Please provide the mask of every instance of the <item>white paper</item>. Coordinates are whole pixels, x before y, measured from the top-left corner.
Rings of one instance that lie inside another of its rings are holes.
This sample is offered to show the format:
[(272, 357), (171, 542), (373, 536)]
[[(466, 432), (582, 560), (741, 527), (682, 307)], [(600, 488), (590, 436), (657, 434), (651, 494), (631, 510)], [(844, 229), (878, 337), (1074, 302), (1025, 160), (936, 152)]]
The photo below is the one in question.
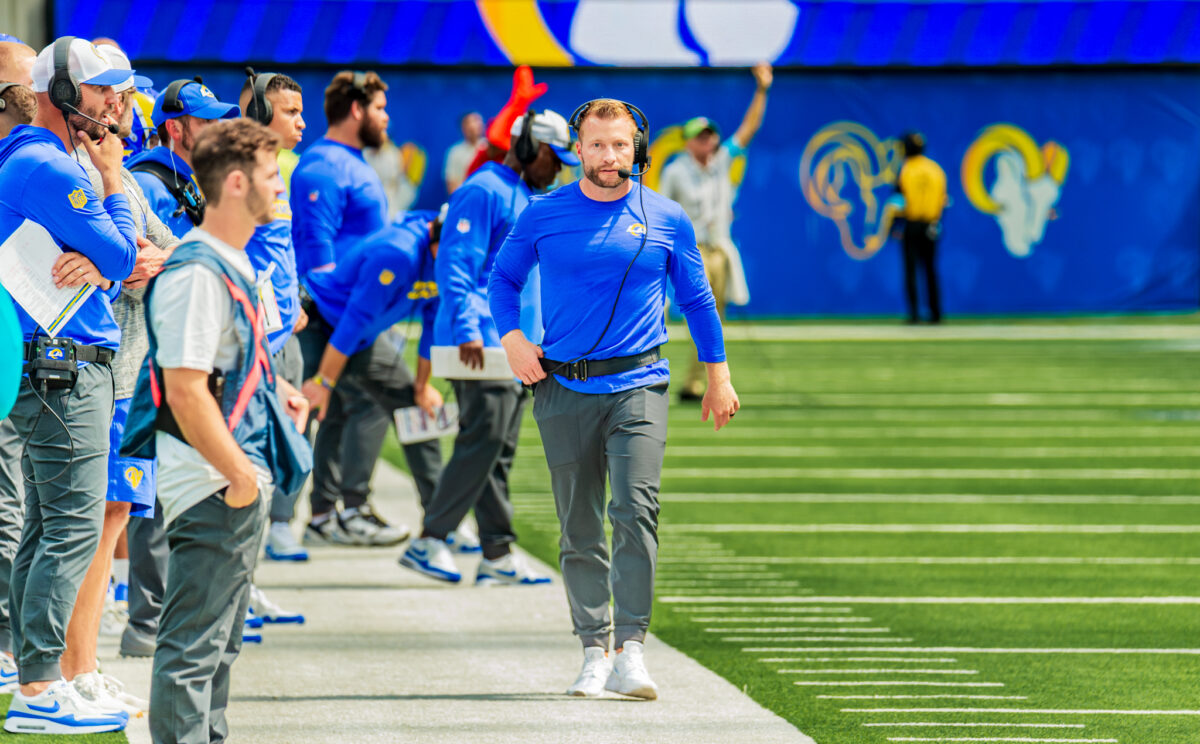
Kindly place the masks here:
[(484, 364), (482, 369), (473, 369), (462, 362), (459, 357), (459, 348), (455, 346), (432, 346), (431, 351), (432, 375), (448, 379), (497, 380), (515, 379), (515, 375), (509, 366), (504, 348), (486, 346), (483, 351)]
[(436, 415), (431, 417), (420, 408), (416, 406), (398, 409), (394, 413), (397, 434), (402, 445), (426, 441), (444, 436), (458, 434), (458, 408), (456, 403), (450, 402), (434, 410)]
[(56, 288), (52, 276), (53, 266), (63, 252), (46, 229), (37, 223), (27, 219), (0, 245), (0, 282), (13, 298), (49, 336), (55, 337), (97, 287), (89, 283), (79, 287)]
[(272, 275), (276, 268), (276, 264), (272, 260), (265, 271), (261, 272), (257, 282), (257, 288), (259, 299), (263, 309), (265, 331), (270, 334), (283, 329), (283, 324), (275, 290), (270, 280)]

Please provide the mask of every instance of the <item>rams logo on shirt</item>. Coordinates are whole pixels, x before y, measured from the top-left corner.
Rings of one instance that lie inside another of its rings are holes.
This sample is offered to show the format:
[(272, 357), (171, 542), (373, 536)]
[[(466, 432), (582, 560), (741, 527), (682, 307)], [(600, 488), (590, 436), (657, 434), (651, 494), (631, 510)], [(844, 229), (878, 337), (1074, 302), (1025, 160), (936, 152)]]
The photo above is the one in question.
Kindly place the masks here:
[(633, 223), (627, 228), (627, 232), (634, 237), (640, 238), (646, 234), (646, 226), (640, 223)]
[(384, 286), (390, 285), (395, 280), (395, 274), (391, 270), (385, 269), (381, 271), (379, 278), (379, 283)]
[(132, 489), (137, 489), (145, 475), (144, 471), (139, 467), (130, 465), (123, 472), (123, 477)]
[(82, 188), (73, 191), (68, 194), (68, 199), (72, 207), (76, 209), (82, 209), (88, 202), (86, 194)]
[(272, 220), (292, 220), (292, 213), (289, 202), (284, 199), (276, 199), (273, 206)]

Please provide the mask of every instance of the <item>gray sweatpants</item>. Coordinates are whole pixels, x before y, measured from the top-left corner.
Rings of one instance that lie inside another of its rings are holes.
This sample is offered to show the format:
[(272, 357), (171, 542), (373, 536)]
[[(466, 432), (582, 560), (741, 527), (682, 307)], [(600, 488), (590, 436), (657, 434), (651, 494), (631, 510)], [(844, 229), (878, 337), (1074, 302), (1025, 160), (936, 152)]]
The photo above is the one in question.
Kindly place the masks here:
[(512, 525), (513, 510), (509, 496), (508, 479), (518, 443), (520, 426), (527, 395), (520, 384), (512, 381), (481, 381), (451, 380), (459, 408), (459, 428), (451, 458), (445, 467), (432, 498), (425, 507), (424, 532), (442, 540), (460, 524), (470, 510), (474, 509), (481, 543), (486, 553), (489, 547), (506, 545), (517, 540)]
[[(627, 640), (643, 641), (650, 622), (658, 540), (659, 491), (666, 438), (668, 413), (667, 386), (663, 384), (608, 394), (583, 394), (566, 389), (552, 376), (536, 385), (534, 410), (548, 464), (561, 530), (560, 563), (575, 629), (584, 646), (608, 646), (610, 598), (615, 608), (614, 647), (620, 649)], [(607, 511), (612, 527), (612, 564), (604, 528), (605, 482), (607, 474), (612, 494)]]
[[(299, 390), (303, 382), (304, 365), (300, 343), (297, 337), (293, 334), (287, 340), (278, 353), (274, 355), (275, 368), (280, 376)], [(270, 516), (272, 522), (290, 522), (294, 515), (295, 505), (303, 487), (288, 495), (276, 486), (271, 503)]]
[(242, 647), (242, 628), (249, 602), (249, 589), (269, 508), (261, 497), (245, 508), (235, 510), (225, 504), (222, 490), (184, 512), (166, 527), (170, 549), (167, 584), (154, 657), (150, 707), (150, 728), (154, 744), (211, 744), (225, 741), (229, 734), (225, 712), (228, 704), (231, 667)]
[(163, 518), (163, 508), (161, 502), (156, 502), (154, 518), (130, 519), (127, 529), (129, 557), (129, 596), (128, 600), (129, 620), (125, 633), (153, 640), (157, 634), (158, 624), (165, 588), (169, 549)]
[(25, 496), (25, 520), (13, 567), (9, 595), (13, 643), (22, 684), (60, 679), (59, 659), (65, 647), (65, 633), (80, 586), (99, 546), (108, 476), (109, 430), (113, 415), (114, 393), (113, 378), (109, 366), (93, 363), (80, 368), (74, 388), (50, 390), (45, 398), (51, 410), (69, 426), (68, 433), (52, 413), (42, 411), (43, 404), (25, 379), (10, 417), (20, 438), (31, 436), (22, 459), (22, 470), (39, 485), (28, 484)]
[(9, 612), (9, 593), (13, 561), (20, 541), (23, 518), (24, 484), (20, 464), (23, 440), (18, 434), (10, 418), (0, 421), (0, 651), (11, 654), (13, 650)]

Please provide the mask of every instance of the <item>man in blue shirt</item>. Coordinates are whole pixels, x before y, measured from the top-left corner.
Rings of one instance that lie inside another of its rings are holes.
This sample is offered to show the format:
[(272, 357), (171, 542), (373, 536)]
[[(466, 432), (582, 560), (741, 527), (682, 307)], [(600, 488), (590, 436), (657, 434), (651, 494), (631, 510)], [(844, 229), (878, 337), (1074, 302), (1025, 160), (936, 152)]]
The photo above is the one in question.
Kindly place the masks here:
[(156, 99), (151, 117), (161, 143), (158, 147), (140, 153), (128, 159), (126, 166), (134, 173), (148, 200), (152, 209), (177, 237), (181, 238), (203, 219), (203, 198), (193, 175), (191, 160), (195, 139), (206, 126), (219, 119), (236, 118), (239, 114), (237, 106), (219, 101), (207, 86), (195, 80), (178, 80), (171, 83)]
[[(27, 479), (24, 529), (13, 565), (10, 592), (13, 644), (21, 681), (4, 725), (7, 732), (84, 733), (122, 729), (129, 716), (86, 703), (62, 677), (60, 665), (66, 630), (80, 585), (98, 547), (108, 479), (109, 426), (113, 408), (113, 377), (109, 364), (121, 340), (110, 304), (135, 265), (137, 231), (121, 177), (122, 142), (106, 128), (116, 124), (120, 102), (112, 86), (128, 80), (131, 71), (117, 71), (88, 41), (66, 37), (43, 49), (35, 61), (31, 75), (39, 109), (32, 126), (17, 126), (0, 144), (0, 243), (27, 221), (39, 224), (64, 251), (54, 265), (52, 278), (59, 287), (81, 288), (90, 283), (98, 288), (78, 305), (77, 313), (57, 330), (57, 346), (40, 349), (50, 338), (23, 308), (16, 306), (30, 364), (10, 419), (19, 438), (26, 443), (23, 458)], [(100, 173), (106, 196), (102, 203), (76, 158), (90, 158)], [(75, 360), (51, 380), (31, 360)]]
[[(488, 277), (499, 248), (533, 192), (550, 186), (563, 165), (578, 165), (578, 159), (570, 149), (570, 132), (564, 117), (548, 110), (540, 114), (530, 111), (512, 127), (513, 145), (502, 163), (486, 163), (451, 196), (437, 264), (437, 280), (441, 301), (434, 333), (435, 345), (458, 347), (460, 361), (472, 368), (484, 368), (484, 347), (499, 347), (500, 339), (488, 305)], [(403, 553), (401, 564), (431, 577), (452, 582), (461, 581), (445, 540), (472, 508), (475, 513), (483, 555), (475, 583), (535, 584), (549, 582), (549, 578), (535, 575), (509, 547), (516, 538), (512, 524), (512, 508), (508, 493), (508, 475), (516, 449), (525, 398), (524, 389), (512, 379), (451, 379), (459, 407), (459, 429), (453, 454), (424, 517), (422, 536)]]
[[(325, 417), (333, 390), (354, 387), (357, 394), (371, 399), (389, 415), (375, 423), (377, 431), (361, 432), (355, 440), (341, 443), (343, 447), (353, 447), (343, 459), (347, 469), (342, 477), (369, 482), (392, 414), (396, 409), (418, 406), (431, 415), (442, 405), (441, 395), (429, 382), (431, 375), (430, 350), (438, 296), (433, 267), (442, 225), (436, 212), (417, 211), (400, 214), (395, 222), (347, 251), (333, 270), (311, 272), (304, 282), (312, 301), (309, 325), (300, 336), (304, 346), (305, 380), (303, 390), (319, 420)], [(403, 446), (404, 452), (423, 506), (430, 501), (441, 475), (440, 443), (435, 439)], [(415, 380), (403, 360), (403, 352), (389, 330), (398, 323), (412, 319), (419, 312), (423, 318)], [(324, 426), (318, 430), (315, 453), (337, 446)]]
[[(299, 342), (295, 334), (306, 325), (307, 319), (300, 307), (299, 282), (292, 240), (292, 214), (288, 194), (284, 193), (274, 200), (271, 223), (257, 227), (245, 250), (260, 280), (269, 277), (279, 317), (269, 316), (269, 346), (280, 374), (298, 390), (302, 383), (304, 365)], [(245, 116), (265, 125), (281, 138), (281, 148), (277, 159), (283, 176), (283, 164), (302, 139), (304, 129), (302, 88), (294, 79), (282, 74), (261, 73), (247, 79), (239, 99), (239, 105)], [(265, 552), (273, 560), (306, 561), (309, 556), (291, 531), (290, 524), (299, 492), (286, 494), (276, 489), (271, 504), (271, 522)]]
[[(386, 109), (386, 83), (373, 72), (342, 71), (335, 75), (325, 92), (324, 110), (329, 125), (325, 136), (304, 152), (292, 176), (293, 241), (299, 275), (302, 280), (315, 270), (332, 268), (350, 248), (387, 226), (388, 203), (379, 175), (363, 159), (362, 148), (382, 146), (389, 121)], [(311, 499), (312, 521), (304, 536), (309, 542), (378, 546), (395, 545), (408, 537), (408, 526), (387, 524), (368, 504), (370, 470), (352, 459), (361, 451), (380, 451), (389, 414), (356, 386), (348, 385), (333, 392), (320, 437), (328, 444), (315, 453)], [(337, 513), (339, 499), (343, 510)]]
[[(626, 104), (607, 98), (586, 103), (573, 117), (585, 179), (530, 202), (498, 254), (489, 284), (490, 305), (511, 367), (525, 384), (536, 385), (534, 413), (543, 442), (562, 530), (560, 561), (575, 630), (584, 645), (585, 661), (580, 675), (567, 693), (595, 697), (605, 690), (655, 700), (658, 689), (644, 668), (643, 643), (650, 619), (657, 548), (658, 496), (666, 439), (669, 368), (658, 349), (667, 339), (663, 310), (669, 280), (708, 371), (709, 385), (702, 403), (702, 420), (713, 414), (717, 430), (729, 421), (740, 406), (725, 361), (721, 326), (691, 224), (682, 207), (628, 180), (635, 166), (648, 167), (646, 123)], [(545, 338), (540, 348), (529, 341), (519, 328), (519, 291), (535, 264), (541, 270)], [(613, 494), (607, 508), (613, 530), (611, 567), (603, 520), (606, 474)], [(616, 662), (608, 662), (609, 628), (615, 632)], [(615, 625), (610, 622), (609, 601), (615, 605)]]

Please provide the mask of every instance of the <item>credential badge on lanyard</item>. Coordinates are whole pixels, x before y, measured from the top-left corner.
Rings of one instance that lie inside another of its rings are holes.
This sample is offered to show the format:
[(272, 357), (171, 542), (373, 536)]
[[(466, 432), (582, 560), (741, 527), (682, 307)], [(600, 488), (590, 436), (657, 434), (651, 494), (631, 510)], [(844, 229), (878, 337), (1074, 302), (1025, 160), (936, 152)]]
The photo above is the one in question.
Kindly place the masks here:
[(259, 276), (256, 285), (260, 305), (263, 309), (264, 329), (267, 333), (273, 333), (283, 329), (283, 323), (271, 277), (277, 267), (273, 260)]

